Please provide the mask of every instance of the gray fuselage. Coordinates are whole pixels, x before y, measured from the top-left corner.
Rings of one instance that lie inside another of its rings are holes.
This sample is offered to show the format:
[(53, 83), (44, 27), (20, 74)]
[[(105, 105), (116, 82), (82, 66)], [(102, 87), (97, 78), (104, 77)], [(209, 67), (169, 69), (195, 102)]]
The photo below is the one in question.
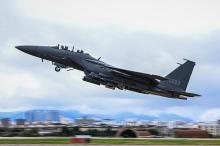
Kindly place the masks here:
[[(101, 85), (105, 85), (105, 87), (113, 89), (117, 88), (123, 90), (123, 89), (146, 94), (151, 94), (163, 96), (173, 98), (186, 99), (181, 97), (181, 94), (185, 95), (185, 91), (180, 87), (184, 85), (185, 90), (188, 83), (182, 84), (183, 82), (174, 79), (167, 79), (163, 77), (155, 75), (151, 75), (143, 73), (126, 70), (115, 67), (103, 62), (99, 59), (94, 58), (89, 53), (85, 53), (81, 50), (73, 51), (75, 50), (68, 50), (68, 47), (61, 46), (61, 50), (59, 46), (36, 46), (26, 45), (24, 46), (16, 46), (16, 48), (28, 54), (41, 58), (43, 60), (47, 60), (51, 61), (56, 66), (55, 70), (59, 72), (61, 68), (67, 68), (76, 69), (84, 72), (85, 74), (83, 80), (94, 84)], [(189, 61), (186, 63), (187, 68), (193, 68), (195, 64)], [(173, 75), (178, 78), (180, 73), (176, 74), (175, 71), (169, 76), (172, 78)], [(188, 76), (188, 71), (187, 70), (186, 79), (191, 76), (191, 72)], [(179, 73), (181, 71), (181, 67), (176, 69)], [(179, 77), (182, 78), (182, 76)]]

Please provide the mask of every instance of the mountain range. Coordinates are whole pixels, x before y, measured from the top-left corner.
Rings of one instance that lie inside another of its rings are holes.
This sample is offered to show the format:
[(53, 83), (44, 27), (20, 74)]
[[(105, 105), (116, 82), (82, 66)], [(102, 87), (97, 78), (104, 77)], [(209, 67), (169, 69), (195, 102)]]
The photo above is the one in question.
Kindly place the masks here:
[[(136, 114), (128, 112), (124, 112), (116, 114), (109, 115), (103, 114), (88, 114), (82, 113), (78, 111), (70, 110), (71, 111), (63, 110), (59, 110), (60, 115), (62, 118), (66, 118), (74, 120), (75, 119), (84, 117), (88, 118), (103, 119), (111, 119), (115, 121), (124, 121), (128, 120), (143, 121), (151, 121), (155, 120), (164, 121), (174, 121), (179, 120), (181, 121), (192, 122), (192, 119), (174, 114), (161, 114), (158, 116), (144, 115)], [(0, 119), (5, 118), (9, 118), (12, 120), (18, 119), (21, 118), (25, 118), (25, 112), (27, 111), (17, 111), (15, 112), (0, 112)]]

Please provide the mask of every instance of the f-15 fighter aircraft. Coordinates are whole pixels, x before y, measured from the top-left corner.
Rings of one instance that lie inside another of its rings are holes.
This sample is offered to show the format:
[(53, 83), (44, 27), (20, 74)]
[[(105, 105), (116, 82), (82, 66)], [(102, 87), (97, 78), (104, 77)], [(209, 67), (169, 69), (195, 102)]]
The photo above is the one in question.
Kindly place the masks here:
[(128, 90), (145, 94), (151, 94), (170, 98), (181, 99), (185, 100), (189, 97), (201, 96), (200, 95), (193, 93), (186, 92), (186, 89), (195, 64), (195, 62), (188, 60), (183, 64), (181, 64), (173, 71), (164, 77), (156, 75), (148, 74), (119, 68), (108, 64), (100, 60), (100, 58), (96, 59), (89, 54), (85, 53), (81, 50), (74, 51), (74, 46), (71, 50), (66, 46), (59, 46), (61, 45), (53, 46), (38, 46), (25, 45), (21, 46), (16, 46), (14, 47), (28, 54), (41, 58), (43, 62), (44, 58), (45, 59), (53, 62), (51, 63), (56, 66), (54, 71), (58, 72), (62, 69), (66, 69), (70, 70), (75, 69), (85, 72), (85, 76), (83, 77), (83, 81), (89, 82), (98, 85), (103, 85), (108, 88), (113, 89), (117, 88), (121, 90)]

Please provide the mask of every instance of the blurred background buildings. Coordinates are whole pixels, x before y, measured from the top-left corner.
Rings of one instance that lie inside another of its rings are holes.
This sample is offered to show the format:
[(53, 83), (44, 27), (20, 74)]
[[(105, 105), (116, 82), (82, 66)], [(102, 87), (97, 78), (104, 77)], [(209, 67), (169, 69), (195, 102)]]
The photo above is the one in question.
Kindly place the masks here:
[(60, 121), (60, 116), (59, 111), (55, 110), (33, 110), (25, 112), (25, 118), (27, 122), (32, 123), (36, 123), (34, 124), (41, 123), (59, 123)]
[(118, 121), (113, 119), (101, 119), (89, 117), (73, 118), (71, 119), (63, 117), (58, 110), (31, 110), (24, 113), (24, 118), (10, 119), (12, 118), (6, 117), (1, 119), (0, 128), (0, 136), (65, 136), (88, 135), (102, 137), (160, 137), (168, 137), (191, 138), (201, 138), (220, 137), (220, 121), (208, 122), (190, 122), (178, 120), (174, 121), (146, 120), (141, 121), (139, 120), (126, 120), (128, 119)]

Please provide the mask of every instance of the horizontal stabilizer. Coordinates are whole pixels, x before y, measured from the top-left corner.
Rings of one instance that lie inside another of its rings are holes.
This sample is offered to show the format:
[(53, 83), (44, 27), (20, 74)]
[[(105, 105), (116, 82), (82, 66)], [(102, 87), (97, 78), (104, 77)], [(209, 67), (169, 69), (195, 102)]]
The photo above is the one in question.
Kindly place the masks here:
[(193, 93), (186, 92), (182, 92), (181, 95), (188, 96), (188, 97), (192, 97), (201, 96), (201, 95)]
[(201, 95), (193, 93), (186, 92), (174, 91), (170, 91), (173, 93), (185, 96), (190, 97), (192, 97), (201, 96)]

